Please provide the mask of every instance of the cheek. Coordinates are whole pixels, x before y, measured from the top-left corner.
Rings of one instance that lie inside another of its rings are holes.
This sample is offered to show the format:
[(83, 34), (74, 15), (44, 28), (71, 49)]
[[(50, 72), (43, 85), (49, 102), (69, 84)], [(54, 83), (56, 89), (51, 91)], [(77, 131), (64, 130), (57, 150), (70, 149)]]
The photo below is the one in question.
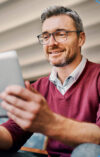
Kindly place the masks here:
[(68, 43), (66, 48), (67, 48), (72, 51), (76, 51), (77, 47), (78, 49), (78, 45), (77, 41), (74, 40), (73, 42), (69, 43)]
[(66, 43), (64, 43), (65, 45), (65, 47), (70, 49), (71, 47), (71, 49), (74, 48), (78, 47), (78, 39), (76, 35), (74, 36), (73, 37), (73, 38), (69, 36), (68, 40), (64, 42)]

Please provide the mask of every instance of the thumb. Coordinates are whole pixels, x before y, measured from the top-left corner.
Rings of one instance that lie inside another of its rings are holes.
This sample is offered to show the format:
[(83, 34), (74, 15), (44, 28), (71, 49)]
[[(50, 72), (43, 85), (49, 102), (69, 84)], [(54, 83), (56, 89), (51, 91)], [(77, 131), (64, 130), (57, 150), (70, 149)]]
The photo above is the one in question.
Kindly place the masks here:
[(31, 85), (29, 81), (27, 81), (29, 80), (25, 81), (25, 87), (30, 90), (31, 90)]
[(25, 81), (25, 87), (29, 90), (35, 93), (38, 93), (38, 91), (32, 87), (29, 81)]

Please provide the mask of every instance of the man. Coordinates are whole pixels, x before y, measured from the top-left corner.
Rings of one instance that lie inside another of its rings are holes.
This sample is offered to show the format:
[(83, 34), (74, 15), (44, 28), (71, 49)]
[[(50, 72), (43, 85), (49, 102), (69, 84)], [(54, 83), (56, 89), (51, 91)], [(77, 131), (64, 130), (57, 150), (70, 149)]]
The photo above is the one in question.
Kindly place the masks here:
[(68, 8), (56, 6), (55, 7), (51, 7), (44, 11), (41, 17), (42, 25), (42, 34), (37, 37), (42, 45), (43, 43), (43, 48), (46, 55), (47, 59), (53, 67), (53, 69), (50, 75), (46, 77), (40, 79), (30, 86), (29, 82), (25, 83), (27, 89), (17, 86), (13, 86), (7, 87), (5, 91), (0, 94), (0, 96), (3, 100), (2, 107), (8, 111), (8, 116), (12, 119), (7, 122), (0, 127), (0, 133), (3, 137), (0, 137), (0, 142), (1, 144), (3, 140), (3, 145), (0, 145), (1, 149), (6, 149), (15, 150), (19, 149), (22, 144), (35, 132), (41, 133), (49, 137), (47, 148), (48, 153), (50, 156), (69, 157), (73, 149), (78, 145), (84, 143), (89, 143), (100, 144), (100, 103), (100, 65), (90, 62), (81, 55), (81, 48), (85, 41), (85, 35), (82, 22), (78, 14), (74, 11)]

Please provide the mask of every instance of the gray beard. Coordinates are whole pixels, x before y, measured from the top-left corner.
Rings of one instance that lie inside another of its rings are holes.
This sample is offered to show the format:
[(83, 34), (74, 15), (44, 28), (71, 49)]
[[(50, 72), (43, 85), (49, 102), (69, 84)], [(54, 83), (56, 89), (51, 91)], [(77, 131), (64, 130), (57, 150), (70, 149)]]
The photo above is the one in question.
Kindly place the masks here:
[(55, 64), (53, 65), (54, 64), (50, 64), (56, 67), (63, 67), (73, 62), (77, 55), (76, 52), (71, 58), (67, 58), (65, 62), (63, 63)]

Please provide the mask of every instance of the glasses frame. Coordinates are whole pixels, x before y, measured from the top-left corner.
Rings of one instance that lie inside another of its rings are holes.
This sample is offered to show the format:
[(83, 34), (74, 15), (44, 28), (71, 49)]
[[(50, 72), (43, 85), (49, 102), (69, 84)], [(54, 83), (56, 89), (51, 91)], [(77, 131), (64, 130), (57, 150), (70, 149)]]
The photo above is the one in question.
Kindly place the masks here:
[[(79, 33), (83, 31), (76, 31), (77, 30), (72, 31), (62, 30), (58, 30), (52, 33), (50, 33), (46, 32), (49, 34), (49, 38), (47, 42), (46, 44), (45, 42), (45, 44), (41, 42), (40, 38), (44, 33), (41, 34), (37, 36), (39, 43), (43, 45), (47, 45), (49, 42), (51, 36), (53, 36), (53, 38), (56, 42), (61, 43), (57, 41), (56, 41), (55, 37), (55, 33), (58, 32), (64, 31), (66, 34), (66, 39), (64, 41), (68, 39), (67, 38), (67, 34), (72, 32), (76, 32), (79, 36)], [(63, 41), (62, 41), (62, 42), (63, 42)]]

